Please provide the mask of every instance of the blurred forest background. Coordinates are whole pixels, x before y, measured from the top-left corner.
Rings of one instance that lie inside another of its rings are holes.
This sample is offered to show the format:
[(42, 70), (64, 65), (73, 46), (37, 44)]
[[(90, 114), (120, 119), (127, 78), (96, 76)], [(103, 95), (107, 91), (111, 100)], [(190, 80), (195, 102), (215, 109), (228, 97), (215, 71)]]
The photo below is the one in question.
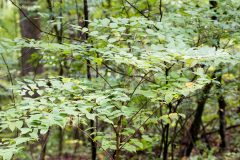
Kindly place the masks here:
[(240, 156), (240, 27), (240, 0), (235, 0), (0, 0), (0, 137), (0, 159), (7, 160), (13, 159), (20, 160), (102, 160), (106, 159), (113, 160), (129, 159), (138, 160), (156, 159), (163, 160), (187, 159), (196, 160), (208, 159), (239, 160)]

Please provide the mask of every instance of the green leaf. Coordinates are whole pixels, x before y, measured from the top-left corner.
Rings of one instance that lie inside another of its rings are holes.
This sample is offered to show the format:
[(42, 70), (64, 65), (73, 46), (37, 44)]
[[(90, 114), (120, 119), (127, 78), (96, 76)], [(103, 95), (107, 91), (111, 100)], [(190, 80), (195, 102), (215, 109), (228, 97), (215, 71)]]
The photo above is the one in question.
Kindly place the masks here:
[(126, 29), (126, 27), (121, 27), (117, 29), (119, 32), (124, 32)]
[(135, 146), (128, 143), (124, 145), (123, 149), (124, 149), (130, 152), (136, 152), (137, 148)]
[(31, 97), (32, 95), (33, 97), (34, 93), (33, 91), (29, 91), (28, 93)]
[(166, 94), (165, 97), (166, 104), (167, 103), (173, 102), (172, 101), (174, 97), (172, 94)]
[(154, 31), (151, 29), (146, 29), (146, 32), (149, 34), (154, 34)]
[(104, 19), (102, 19), (101, 22), (103, 26), (108, 26), (110, 22), (110, 20), (106, 18)]
[(11, 131), (13, 132), (15, 130), (16, 126), (15, 122), (8, 122), (8, 126)]
[(23, 143), (27, 142), (32, 139), (28, 137), (17, 137), (19, 138), (15, 138), (15, 142), (16, 144), (14, 145), (19, 145)]
[(118, 26), (118, 24), (116, 23), (110, 23), (110, 28), (117, 28)]
[(20, 121), (16, 121), (15, 124), (16, 128), (21, 129), (23, 125), (23, 121), (19, 120)]
[(137, 89), (136, 94), (140, 94), (146, 97), (147, 98), (153, 98), (157, 96), (157, 95), (154, 91), (150, 90), (138, 90)]
[(11, 149), (0, 150), (0, 155), (2, 155), (3, 159), (4, 160), (11, 160), (13, 155), (16, 151), (14, 148), (9, 148)]
[(178, 113), (171, 113), (168, 115), (171, 120), (177, 120), (178, 118)]
[(92, 36), (96, 36), (100, 33), (97, 31), (92, 31), (92, 33), (91, 31), (89, 35)]
[(160, 117), (160, 120), (164, 120), (162, 121), (166, 124), (170, 124), (171, 122), (171, 120), (170, 120), (168, 115), (164, 115)]
[(111, 38), (107, 41), (110, 43), (113, 43), (118, 41), (118, 39), (116, 38)]
[(113, 121), (112, 121), (106, 117), (105, 117), (101, 119), (104, 120), (102, 121), (109, 123), (110, 124), (114, 124)]
[(88, 28), (84, 27), (83, 29), (82, 27), (82, 32), (85, 33), (88, 31)]
[(150, 142), (150, 143), (154, 140), (152, 138), (147, 135), (142, 135), (142, 138), (146, 141)]
[(38, 139), (38, 129), (35, 128), (32, 133), (29, 134), (31, 138), (36, 139)]
[(96, 115), (95, 114), (87, 113), (86, 112), (86, 117), (91, 120), (95, 120)]
[(143, 144), (137, 139), (131, 139), (130, 142), (135, 145), (141, 149), (143, 148)]
[(25, 134), (31, 132), (33, 130), (29, 128), (21, 128), (20, 131), (21, 129), (21, 134)]

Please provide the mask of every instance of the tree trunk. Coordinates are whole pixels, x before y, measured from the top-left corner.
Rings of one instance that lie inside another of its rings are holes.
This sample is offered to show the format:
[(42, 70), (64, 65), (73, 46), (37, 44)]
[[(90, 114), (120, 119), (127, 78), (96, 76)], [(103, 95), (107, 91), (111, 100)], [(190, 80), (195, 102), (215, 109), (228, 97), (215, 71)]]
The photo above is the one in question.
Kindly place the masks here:
[[(91, 136), (90, 143), (91, 141), (91, 148), (92, 156), (92, 160), (96, 160), (97, 156), (97, 145), (94, 141), (95, 137), (95, 134), (92, 134), (96, 131), (95, 126), (95, 122), (94, 120), (90, 120), (90, 125), (91, 129), (90, 132), (92, 133)], [(88, 0), (83, 0), (84, 12), (84, 26), (85, 28), (89, 28), (89, 13), (88, 4)], [(86, 64), (87, 62), (87, 77), (90, 81), (92, 77), (91, 74), (91, 61), (87, 59)], [(85, 33), (84, 38), (85, 36), (85, 40), (88, 40), (88, 33)]]
[(183, 136), (182, 144), (179, 155), (181, 157), (189, 157), (193, 148), (194, 145), (197, 139), (198, 133), (199, 133), (202, 121), (202, 116), (204, 109), (206, 101), (207, 101), (208, 95), (213, 85), (214, 84), (210, 83), (206, 85), (205, 86), (203, 89), (202, 94), (199, 98), (197, 102), (197, 107), (193, 122), (192, 123), (188, 131), (186, 131), (186, 133), (184, 137)]
[[(20, 26), (21, 34), (22, 38), (29, 39), (39, 40), (41, 35), (41, 31), (37, 28), (40, 28), (40, 17), (37, 12), (37, 10), (31, 11), (28, 9), (33, 6), (37, 3), (37, 0), (20, 0), (19, 3), (21, 5), (20, 18)], [(43, 71), (43, 65), (39, 62), (41, 58), (39, 57), (42, 57), (38, 54), (36, 54), (37, 56), (36, 55), (37, 58), (32, 59), (32, 55), (37, 52), (37, 49), (33, 48), (28, 48), (24, 47), (21, 51), (21, 75), (24, 76), (28, 74), (30, 73), (28, 72), (33, 72), (36, 74), (42, 73)], [(23, 11), (24, 13), (24, 14), (22, 13)], [(25, 17), (27, 16), (28, 18)]]
[(221, 139), (220, 149), (223, 151), (225, 150), (227, 145), (226, 140), (226, 134), (225, 136), (226, 128), (225, 111), (225, 109), (227, 105), (227, 104), (224, 98), (222, 93), (221, 92), (222, 87), (221, 84), (222, 79), (222, 75), (221, 74), (218, 78), (218, 80), (220, 84), (218, 87), (219, 92), (218, 97), (218, 102), (219, 108), (218, 112), (219, 116), (219, 132)]
[[(180, 152), (180, 157), (189, 157), (193, 148), (195, 142), (196, 142), (198, 134), (202, 121), (202, 116), (204, 109), (205, 104), (207, 100), (208, 95), (213, 85), (211, 82), (210, 84), (208, 84), (203, 88), (202, 95), (198, 100), (196, 113), (195, 114), (193, 122), (190, 127), (182, 141), (183, 146), (181, 147)], [(218, 2), (215, 0), (209, 0), (210, 10), (213, 10), (215, 13), (217, 10)], [(212, 45), (216, 48), (216, 51), (219, 47), (219, 39), (217, 36), (217, 44)], [(214, 14), (211, 18), (213, 21), (217, 20), (217, 16), (215, 15)], [(215, 71), (212, 76), (213, 77), (215, 77), (216, 71)]]
[(39, 153), (39, 157), (38, 160), (45, 160), (46, 159), (45, 156), (46, 158), (47, 149), (47, 145), (48, 139), (50, 135), (50, 128), (47, 133), (45, 134), (47, 135), (42, 136), (41, 140), (42, 142), (41, 143), (42, 149), (40, 155)]
[(226, 144), (226, 134), (225, 136), (226, 128), (225, 113), (226, 103), (224, 98), (221, 94), (219, 98), (218, 97), (219, 111), (219, 124), (220, 122), (219, 133), (221, 138), (221, 142), (220, 146), (222, 151), (224, 151), (225, 150), (227, 145)]

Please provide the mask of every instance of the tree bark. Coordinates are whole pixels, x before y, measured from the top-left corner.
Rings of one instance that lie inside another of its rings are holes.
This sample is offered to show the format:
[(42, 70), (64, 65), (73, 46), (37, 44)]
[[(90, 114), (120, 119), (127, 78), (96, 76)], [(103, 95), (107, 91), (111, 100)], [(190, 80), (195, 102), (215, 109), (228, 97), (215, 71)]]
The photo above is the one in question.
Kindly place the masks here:
[[(92, 160), (96, 160), (97, 156), (97, 145), (94, 141), (95, 137), (95, 134), (92, 134), (96, 131), (95, 126), (95, 122), (94, 120), (90, 120), (90, 125), (91, 129), (90, 132), (92, 133), (91, 136), (90, 143), (91, 141), (91, 148), (92, 156)], [(89, 28), (89, 13), (88, 4), (88, 0), (83, 0), (84, 12), (84, 26), (85, 28)], [(91, 61), (87, 59), (86, 64), (87, 62), (87, 77), (90, 81), (92, 77), (91, 74)], [(88, 33), (85, 33), (84, 36), (85, 36), (85, 40), (88, 40)]]
[[(84, 26), (85, 28), (89, 28), (89, 14), (88, 5), (88, 1), (86, 0), (84, 0)], [(91, 80), (91, 73), (90, 68), (91, 70), (91, 64), (90, 60), (87, 60), (87, 78)], [(85, 33), (85, 40), (89, 39), (88, 38), (88, 33)]]
[(225, 113), (226, 103), (224, 98), (221, 94), (219, 98), (218, 97), (219, 111), (219, 121), (220, 125), (219, 128), (219, 132), (221, 139), (221, 145), (220, 143), (221, 150), (225, 150), (227, 145), (226, 144), (226, 133), (225, 135), (226, 129)]
[[(187, 133), (183, 139), (182, 142), (183, 145), (180, 150), (180, 157), (189, 157), (193, 148), (195, 141), (196, 143), (197, 138), (200, 128), (202, 121), (202, 116), (204, 109), (206, 101), (207, 101), (208, 95), (213, 85), (212, 83), (208, 84), (203, 88), (203, 89), (201, 97), (198, 99), (196, 112), (194, 118), (193, 122), (190, 127), (190, 128), (187, 132)], [(213, 10), (216, 14), (218, 4), (219, 3), (215, 0), (209, 0), (210, 10)], [(219, 47), (219, 38), (217, 38), (217, 44), (212, 45), (216, 48), (216, 51)], [(213, 21), (217, 20), (217, 16), (215, 15), (214, 14), (211, 18)], [(212, 77), (215, 77), (216, 72), (220, 70), (216, 70), (213, 74)]]
[(227, 145), (226, 140), (226, 127), (225, 112), (227, 104), (222, 93), (221, 92), (222, 87), (221, 83), (222, 79), (222, 75), (220, 75), (217, 80), (219, 81), (220, 85), (218, 87), (219, 92), (218, 97), (218, 102), (219, 108), (218, 112), (219, 116), (219, 134), (221, 138), (221, 141), (220, 148), (223, 152), (225, 150)]
[(46, 134), (47, 135), (44, 135), (41, 139), (42, 143), (41, 141), (42, 145), (41, 143), (42, 148), (41, 152), (39, 156), (38, 160), (45, 160), (46, 159), (45, 156), (46, 158), (47, 149), (47, 145), (48, 139), (50, 135), (50, 129), (49, 129)]
[[(32, 11), (32, 9), (30, 12), (29, 8), (35, 5), (36, 2), (37, 4), (37, 0), (19, 0), (19, 3), (21, 6), (22, 13), (21, 11), (20, 14), (20, 29), (22, 38), (29, 39), (39, 40), (41, 36), (41, 33), (39, 29), (37, 28), (40, 28), (40, 17), (37, 12), (37, 10)], [(32, 56), (32, 55), (38, 51), (36, 50), (38, 49), (25, 47), (21, 49), (21, 75), (24, 76), (28, 74), (30, 73), (28, 72), (33, 72), (36, 74), (42, 73), (43, 71), (43, 66), (40, 62), (41, 57), (38, 53), (36, 58), (33, 61)], [(26, 16), (24, 16), (27, 15), (28, 18), (26, 18)], [(36, 25), (35, 27), (33, 24), (33, 23)], [(24, 11), (25, 15), (23, 13)]]
[(210, 83), (206, 85), (205, 86), (202, 91), (202, 95), (199, 98), (197, 102), (197, 107), (193, 122), (192, 123), (189, 129), (183, 138), (182, 143), (182, 144), (179, 155), (181, 157), (189, 157), (196, 141), (197, 139), (198, 133), (199, 133), (202, 121), (202, 116), (204, 109), (208, 96), (209, 93), (213, 85), (214, 84)]

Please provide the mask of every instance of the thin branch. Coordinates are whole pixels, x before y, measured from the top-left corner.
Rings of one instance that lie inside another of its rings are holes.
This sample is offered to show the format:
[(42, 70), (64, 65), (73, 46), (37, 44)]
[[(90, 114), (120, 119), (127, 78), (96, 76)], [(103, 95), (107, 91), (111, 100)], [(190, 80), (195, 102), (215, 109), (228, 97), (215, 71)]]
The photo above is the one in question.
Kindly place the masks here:
[[(233, 125), (226, 128), (226, 130), (228, 130), (240, 127), (240, 124), (235, 124), (237, 125)], [(211, 131), (204, 134), (209, 135), (214, 134), (219, 132), (219, 130), (215, 130)]]
[(145, 125), (150, 118), (155, 114), (158, 109), (157, 107), (150, 116), (140, 125), (138, 129), (136, 129), (134, 133), (127, 138), (126, 138), (122, 141), (126, 141), (121, 145), (120, 149), (121, 149), (129, 142), (131, 138), (135, 136), (139, 130), (144, 126), (142, 125)]
[(134, 78), (144, 78), (144, 80), (155, 84), (157, 83), (151, 80), (146, 78), (146, 77), (139, 75), (129, 75), (123, 72), (119, 71), (116, 70), (104, 63), (102, 63), (105, 67), (113, 72), (120, 74), (120, 75), (129, 77)]
[(44, 160), (45, 158), (45, 153), (44, 152), (46, 151), (44, 151), (46, 148), (47, 143), (50, 135), (51, 129), (52, 128), (49, 128), (45, 136), (44, 138), (43, 136), (44, 143), (43, 141), (41, 152), (39, 156), (38, 160)]
[[(113, 88), (110, 83), (105, 79), (107, 78), (105, 78), (98, 72), (98, 74), (108, 85), (112, 90)], [(92, 65), (89, 65), (90, 67), (91, 68), (95, 71), (97, 71)]]
[(138, 111), (128, 120), (128, 124), (129, 126), (134, 118), (135, 117), (136, 117), (141, 110), (147, 105), (148, 101), (146, 101)]
[[(0, 53), (2, 58), (7, 70), (10, 81), (12, 86), (14, 85), (11, 73), (8, 65), (5, 58), (4, 57), (2, 53)], [(16, 104), (15, 97), (13, 89), (12, 90), (12, 100), (15, 107), (16, 107)]]
[(147, 16), (135, 6), (127, 0), (124, 0), (133, 8), (144, 17), (147, 19), (149, 19), (149, 17)]
[[(127, 0), (124, 0), (133, 8), (145, 18), (149, 20), (149, 17), (147, 16), (143, 13), (141, 12), (143, 11), (141, 11), (135, 6)], [(158, 31), (160, 29), (155, 25), (152, 26)]]
[(142, 83), (145, 79), (145, 77), (151, 72), (149, 72), (145, 74), (136, 86), (130, 96), (131, 99), (132, 97), (136, 91), (137, 89)]
[(82, 132), (89, 138), (97, 144), (108, 156), (110, 160), (113, 160), (111, 154), (101, 146), (101, 144), (96, 141), (93, 139), (92, 139), (91, 135), (87, 133), (78, 126), (77, 128)]
[(161, 22), (163, 17), (162, 4), (162, 0), (160, 0), (159, 6), (160, 18), (160, 22)]

